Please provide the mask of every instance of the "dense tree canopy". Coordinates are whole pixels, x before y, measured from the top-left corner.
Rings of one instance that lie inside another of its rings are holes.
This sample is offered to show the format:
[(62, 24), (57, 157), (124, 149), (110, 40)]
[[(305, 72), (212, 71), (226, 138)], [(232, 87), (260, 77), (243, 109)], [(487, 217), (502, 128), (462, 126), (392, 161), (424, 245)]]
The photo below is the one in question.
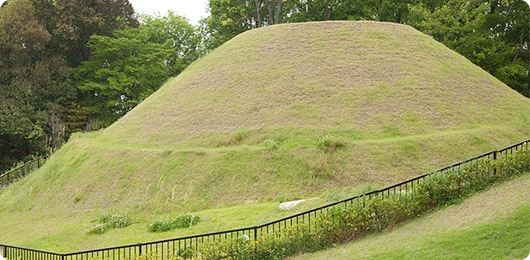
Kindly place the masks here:
[(79, 89), (86, 95), (83, 103), (90, 114), (97, 117), (103, 127), (109, 125), (129, 111), (159, 88), (169, 77), (177, 75), (190, 63), (194, 61), (199, 55), (198, 47), (200, 42), (193, 26), (183, 17), (170, 13), (166, 16), (160, 17), (145, 16), (141, 17), (141, 25), (137, 28), (131, 28), (115, 31), (116, 37), (93, 35), (90, 40), (88, 45), (92, 51), (91, 59), (82, 63), (75, 71)]
[(82, 61), (90, 57), (90, 51), (86, 45), (91, 35), (96, 34), (111, 36), (116, 28), (129, 27), (137, 25), (133, 10), (128, 0), (61, 0), (57, 1), (47, 0), (8, 0), (0, 8), (0, 171), (4, 171), (17, 161), (39, 154), (47, 153), (49, 149), (55, 149), (63, 142), (69, 132), (81, 130), (87, 119), (86, 113), (76, 104), (80, 99), (71, 71)]
[(9, 163), (36, 152), (45, 152), (44, 148), (47, 143), (50, 147), (58, 142), (53, 139), (65, 131), (59, 126), (50, 124), (49, 113), (55, 113), (59, 106), (67, 104), (76, 94), (69, 76), (69, 68), (64, 57), (53, 52), (48, 47), (51, 43), (52, 36), (39, 21), (37, 12), (29, 0), (14, 0), (0, 9), (0, 93), (0, 152), (1, 160), (0, 169), (5, 169)]
[(529, 10), (528, 5), (522, 1), (495, 1), (487, 2), (480, 0), (469, 1), (465, 0), (450, 0), (445, 4), (430, 11), (428, 7), (424, 5), (411, 6), (411, 24), (420, 30), (431, 35), (436, 39), (464, 56), (524, 95), (530, 97), (528, 81), (528, 65), (529, 59), (528, 46)]

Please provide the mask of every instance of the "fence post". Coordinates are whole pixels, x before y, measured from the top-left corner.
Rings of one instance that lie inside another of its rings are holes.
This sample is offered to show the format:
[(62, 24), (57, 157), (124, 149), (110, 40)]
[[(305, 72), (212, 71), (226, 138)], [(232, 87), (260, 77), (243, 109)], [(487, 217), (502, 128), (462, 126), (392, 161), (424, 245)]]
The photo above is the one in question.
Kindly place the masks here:
[[(141, 256), (142, 254), (142, 244), (138, 244), (139, 248), (139, 255), (137, 256)], [(179, 242), (179, 248), (180, 246), (180, 240)]]
[[(493, 160), (497, 160), (497, 153), (498, 151), (496, 150), (494, 151), (493, 152)], [(497, 173), (497, 166), (498, 165), (494, 164), (494, 175), (498, 174)]]
[(257, 239), (257, 230), (258, 230), (257, 226), (254, 226), (254, 241), (255, 245), (254, 250), (254, 256), (256, 255), (257, 249), (257, 244), (258, 246)]

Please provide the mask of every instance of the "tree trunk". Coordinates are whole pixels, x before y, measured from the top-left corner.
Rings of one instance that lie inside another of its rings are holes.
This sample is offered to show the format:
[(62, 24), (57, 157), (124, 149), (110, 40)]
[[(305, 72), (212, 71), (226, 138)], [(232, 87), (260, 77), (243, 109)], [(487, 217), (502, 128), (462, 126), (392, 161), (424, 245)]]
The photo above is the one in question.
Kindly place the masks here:
[(255, 5), (256, 9), (257, 18), (256, 25), (258, 28), (261, 27), (262, 27), (262, 22), (261, 11), (262, 7), (261, 4), (261, 0), (254, 0)]
[(331, 14), (331, 8), (328, 3), (328, 0), (326, 0), (324, 1), (325, 9), (325, 19), (327, 22), (330, 18)]
[(515, 55), (513, 60), (512, 61), (513, 64), (517, 59), (520, 52), (523, 48), (523, 44), (524, 34), (526, 32), (522, 31), (520, 37), (518, 45), (518, 48)]
[(273, 0), (268, 0), (267, 2), (267, 6), (269, 13), (269, 24), (272, 25), (274, 24), (273, 6)]
[(276, 5), (275, 20), (275, 24), (279, 24), (280, 14), (283, 1), (284, 0), (278, 0), (277, 4)]

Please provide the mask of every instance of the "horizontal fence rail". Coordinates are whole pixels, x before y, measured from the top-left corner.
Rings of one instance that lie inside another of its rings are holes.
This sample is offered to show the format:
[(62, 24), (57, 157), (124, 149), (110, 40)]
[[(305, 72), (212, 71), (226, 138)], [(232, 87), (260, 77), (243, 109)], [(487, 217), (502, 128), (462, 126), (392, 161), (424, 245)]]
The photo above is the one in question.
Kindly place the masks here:
[[(320, 224), (315, 220), (324, 213), (328, 213), (334, 207), (351, 205), (355, 204), (364, 206), (365, 201), (377, 197), (383, 198), (406, 196), (415, 186), (428, 179), (447, 172), (464, 167), (472, 167), (485, 160), (496, 160), (502, 157), (506, 157), (520, 150), (528, 150), (530, 139), (502, 149), (486, 153), (433, 171), (393, 185), (332, 203), (264, 224), (245, 228), (224, 231), (144, 243), (64, 254), (60, 254), (5, 245), (0, 244), (0, 252), (7, 260), (29, 259), (44, 260), (48, 259), (71, 260), (93, 260), (97, 259), (108, 260), (135, 259), (139, 256), (145, 256), (149, 259), (191, 259), (193, 252), (197, 252), (200, 248), (211, 243), (226, 240), (241, 239), (249, 241), (258, 241), (261, 237), (269, 235), (281, 236), (287, 229), (296, 227), (300, 224), (306, 225), (309, 231), (313, 228), (317, 228)], [(201, 256), (194, 255), (201, 259)]]
[(28, 174), (34, 171), (39, 168), (43, 164), (46, 159), (46, 156), (41, 156), (39, 157), (34, 159), (14, 169), (8, 171), (3, 174), (0, 175), (0, 188), (7, 186), (12, 183), (17, 181), (24, 177)]

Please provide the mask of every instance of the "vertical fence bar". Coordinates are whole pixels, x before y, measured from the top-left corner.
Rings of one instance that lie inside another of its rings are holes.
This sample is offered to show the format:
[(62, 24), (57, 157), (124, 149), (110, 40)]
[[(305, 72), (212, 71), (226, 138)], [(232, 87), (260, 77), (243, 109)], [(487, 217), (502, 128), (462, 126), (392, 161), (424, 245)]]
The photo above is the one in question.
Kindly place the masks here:
[[(493, 160), (497, 160), (497, 152), (499, 151), (493, 151)], [(496, 175), (497, 173), (497, 168), (496, 163), (494, 163), (494, 167), (493, 174)]]

